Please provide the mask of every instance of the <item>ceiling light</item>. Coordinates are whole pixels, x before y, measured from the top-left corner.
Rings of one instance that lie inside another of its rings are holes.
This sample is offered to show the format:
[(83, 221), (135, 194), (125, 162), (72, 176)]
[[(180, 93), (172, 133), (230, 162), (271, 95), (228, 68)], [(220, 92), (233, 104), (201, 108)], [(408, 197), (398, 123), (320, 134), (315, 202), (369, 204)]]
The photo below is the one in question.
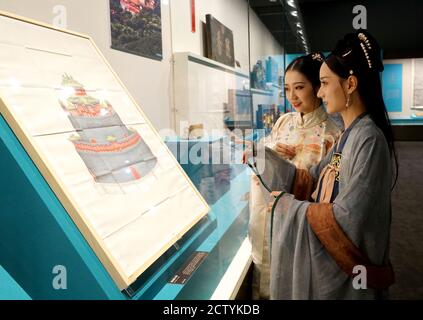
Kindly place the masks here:
[(295, 0), (287, 0), (286, 3), (290, 6), (294, 8), (296, 8), (294, 1)]
[(292, 16), (297, 17), (298, 16), (298, 12), (295, 10), (290, 12)]

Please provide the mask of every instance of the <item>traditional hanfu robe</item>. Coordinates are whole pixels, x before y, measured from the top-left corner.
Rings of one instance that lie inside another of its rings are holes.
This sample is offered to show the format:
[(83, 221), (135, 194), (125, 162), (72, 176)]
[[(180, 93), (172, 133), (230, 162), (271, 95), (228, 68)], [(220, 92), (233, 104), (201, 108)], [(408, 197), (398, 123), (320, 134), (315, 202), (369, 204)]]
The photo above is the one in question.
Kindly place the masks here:
[[(262, 176), (272, 189), (290, 192), (282, 195), (275, 203), (272, 212), (271, 268), (270, 291), (271, 299), (373, 299), (386, 297), (387, 289), (394, 281), (393, 270), (389, 263), (389, 238), (391, 219), (391, 188), (392, 176), (390, 155), (386, 139), (381, 131), (367, 114), (352, 128), (343, 148), (341, 158), (333, 157), (334, 149), (317, 165), (308, 170), (297, 169), (287, 161), (281, 160), (273, 167), (268, 164)], [(354, 270), (355, 266), (364, 266), (367, 274), (367, 284), (354, 285), (354, 276), (358, 276)], [(319, 196), (321, 202), (315, 203), (310, 199), (311, 191), (323, 184)], [(338, 179), (338, 193), (331, 204), (330, 200), (334, 179)]]
[[(341, 131), (334, 121), (329, 118), (324, 108), (321, 106), (313, 112), (303, 115), (297, 112), (289, 113), (280, 117), (273, 128), (270, 137), (265, 138), (265, 144), (269, 147), (273, 148), (277, 142), (297, 146), (297, 153), (293, 159), (288, 160), (298, 168), (303, 169), (308, 169), (312, 166), (320, 162), (325, 156), (337, 139)], [(250, 212), (249, 235), (253, 250), (252, 253), (254, 263), (253, 286), (253, 299), (269, 299), (270, 262), (269, 241), (269, 236), (270, 216), (267, 210), (267, 204), (269, 200), (269, 192), (260, 185), (257, 184), (256, 179), (252, 179), (249, 203), (250, 203)]]

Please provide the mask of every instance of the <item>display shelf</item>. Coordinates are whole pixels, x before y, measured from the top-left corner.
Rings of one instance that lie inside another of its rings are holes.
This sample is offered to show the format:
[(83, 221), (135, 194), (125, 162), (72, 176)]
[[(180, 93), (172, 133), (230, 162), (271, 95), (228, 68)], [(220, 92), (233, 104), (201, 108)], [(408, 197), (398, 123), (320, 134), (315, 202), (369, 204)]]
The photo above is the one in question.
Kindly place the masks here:
[(416, 117), (415, 115), (415, 117), (400, 119), (391, 119), (391, 124), (395, 126), (411, 125), (412, 126), (419, 125), (423, 125), (423, 117)]
[(252, 88), (251, 90), (252, 94), (255, 94), (267, 96), (272, 96), (274, 95), (274, 91), (272, 90), (268, 90), (256, 89)]
[(225, 129), (224, 121), (228, 114), (225, 105), (228, 101), (228, 94), (229, 90), (242, 90), (249, 82), (249, 75), (245, 72), (225, 65), (210, 59), (195, 54), (190, 52), (178, 52), (174, 54), (174, 82), (175, 86), (174, 113), (174, 127), (178, 135), (183, 135), (186, 128), (190, 125), (199, 123), (203, 124), (204, 130), (210, 134), (213, 130), (216, 131)]
[(248, 73), (244, 72), (244, 71), (224, 64), (200, 55), (190, 52), (179, 52), (175, 53), (175, 58), (176, 56), (178, 60), (180, 56), (184, 58), (182, 59), (186, 59), (189, 61), (206, 66), (226, 72), (235, 75), (239, 76), (243, 78), (249, 79), (249, 77)]

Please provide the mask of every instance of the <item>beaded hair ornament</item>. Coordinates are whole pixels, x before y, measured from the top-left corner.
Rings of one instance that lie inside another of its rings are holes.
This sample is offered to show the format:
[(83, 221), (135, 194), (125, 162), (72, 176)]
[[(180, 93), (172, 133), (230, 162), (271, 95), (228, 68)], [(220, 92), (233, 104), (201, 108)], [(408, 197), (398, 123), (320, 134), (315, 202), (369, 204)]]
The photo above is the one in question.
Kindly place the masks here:
[[(362, 48), (363, 52), (364, 55), (367, 61), (369, 69), (372, 69), (372, 63), (369, 55), (368, 50), (372, 50), (372, 48), (370, 42), (367, 37), (364, 33), (360, 33), (358, 34), (358, 38), (360, 41), (360, 47)], [(344, 58), (349, 55), (352, 51), (353, 50), (351, 50), (341, 56)], [(352, 69), (349, 71), (350, 75), (354, 74), (354, 72)]]
[(312, 54), (312, 59), (320, 62), (324, 62), (324, 60), (321, 54), (319, 53), (316, 53)]
[(361, 42), (360, 45), (363, 51), (365, 56), (368, 63), (369, 69), (372, 69), (372, 64), (367, 50), (371, 50), (372, 48), (370, 42), (367, 38), (365, 34), (359, 32), (358, 37)]

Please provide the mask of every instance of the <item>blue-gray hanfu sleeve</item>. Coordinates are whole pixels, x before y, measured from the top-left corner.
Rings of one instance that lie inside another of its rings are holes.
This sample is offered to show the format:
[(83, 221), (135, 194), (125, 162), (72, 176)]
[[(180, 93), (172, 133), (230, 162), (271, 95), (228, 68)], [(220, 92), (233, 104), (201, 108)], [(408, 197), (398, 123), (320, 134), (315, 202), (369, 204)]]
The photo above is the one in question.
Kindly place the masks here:
[(262, 151), (258, 153), (257, 158), (257, 169), (260, 174), (261, 181), (266, 188), (270, 191), (280, 191), (291, 192), (292, 186), (294, 181), (296, 169), (295, 165), (294, 165), (281, 157), (273, 150), (267, 147), (265, 147)]

